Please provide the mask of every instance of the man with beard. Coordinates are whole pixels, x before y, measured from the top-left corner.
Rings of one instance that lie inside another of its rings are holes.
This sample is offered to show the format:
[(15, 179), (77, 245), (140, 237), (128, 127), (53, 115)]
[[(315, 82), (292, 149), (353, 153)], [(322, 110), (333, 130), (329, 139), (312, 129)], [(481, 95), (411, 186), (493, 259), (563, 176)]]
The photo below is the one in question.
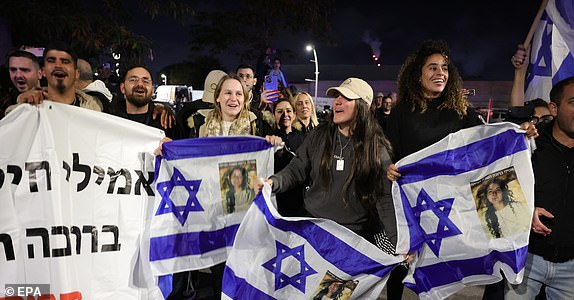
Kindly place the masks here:
[(16, 103), (16, 99), (19, 94), (40, 87), (40, 80), (42, 73), (37, 57), (33, 54), (23, 50), (14, 50), (7, 55), (8, 63), (8, 68), (9, 74), (13, 87), (9, 88), (7, 93), (0, 100), (0, 119), (2, 118), (7, 107)]
[[(42, 90), (36, 89), (27, 91), (19, 95), (17, 99), (18, 104), (26, 103), (33, 104), (39, 104), (46, 100), (73, 105), (98, 111), (101, 111), (101, 103), (96, 99), (75, 88), (75, 82), (77, 75), (77, 57), (73, 51), (65, 44), (57, 42), (45, 48), (43, 55), (44, 61), (43, 73), (47, 80), (48, 86), (46, 90)], [(14, 109), (16, 105), (12, 105), (5, 111), (7, 113)]]
[(152, 100), (154, 89), (151, 73), (145, 66), (137, 66), (127, 69), (120, 86), (120, 90), (126, 101), (114, 100), (115, 107), (113, 110), (115, 115), (127, 119), (143, 124), (157, 128), (165, 131), (166, 136), (172, 139), (179, 138), (176, 127), (167, 128), (163, 126), (160, 118), (154, 118), (153, 113), (155, 105)]

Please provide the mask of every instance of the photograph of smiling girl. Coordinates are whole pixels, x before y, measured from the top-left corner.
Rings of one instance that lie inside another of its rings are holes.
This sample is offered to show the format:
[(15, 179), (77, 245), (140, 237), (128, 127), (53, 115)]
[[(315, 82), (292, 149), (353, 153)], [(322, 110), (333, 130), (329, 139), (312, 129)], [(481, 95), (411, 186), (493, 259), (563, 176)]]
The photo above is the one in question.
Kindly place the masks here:
[(529, 231), (531, 219), (531, 212), (527, 204), (513, 166), (490, 174), (479, 180), (470, 183), (476, 206), (478, 216), (481, 222), (484, 232), (489, 239), (501, 238)]

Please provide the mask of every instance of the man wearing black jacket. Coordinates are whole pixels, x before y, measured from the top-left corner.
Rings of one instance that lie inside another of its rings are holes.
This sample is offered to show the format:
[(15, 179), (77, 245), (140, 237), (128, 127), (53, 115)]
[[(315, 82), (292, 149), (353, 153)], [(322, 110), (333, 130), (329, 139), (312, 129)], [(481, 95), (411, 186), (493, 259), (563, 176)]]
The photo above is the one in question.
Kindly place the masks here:
[(113, 101), (115, 106), (113, 110), (114, 115), (153, 127), (164, 130), (166, 136), (172, 139), (177, 139), (179, 136), (176, 125), (169, 128), (164, 127), (161, 122), (161, 118), (157, 117), (154, 119), (153, 115), (155, 106), (152, 100), (152, 96), (154, 92), (152, 77), (150, 71), (143, 66), (136, 66), (127, 70), (120, 85), (120, 90), (125, 98), (124, 102), (119, 99)]
[(554, 120), (548, 124), (543, 123), (539, 129), (540, 136), (536, 140), (537, 148), (532, 157), (535, 179), (535, 207), (523, 282), (518, 285), (507, 284), (505, 299), (534, 299), (543, 284), (546, 284), (546, 294), (549, 299), (574, 299), (574, 165), (574, 77), (570, 77), (555, 84), (550, 93), (550, 100), (549, 107)]

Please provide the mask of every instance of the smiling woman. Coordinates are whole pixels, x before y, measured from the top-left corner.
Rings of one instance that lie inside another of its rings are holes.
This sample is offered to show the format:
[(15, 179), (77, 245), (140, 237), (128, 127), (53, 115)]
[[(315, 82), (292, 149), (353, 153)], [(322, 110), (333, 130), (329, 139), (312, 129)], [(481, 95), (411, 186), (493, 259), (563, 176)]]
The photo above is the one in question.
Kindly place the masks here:
[[(395, 152), (393, 157), (395, 162), (440, 140), (449, 134), (481, 123), (479, 118), (473, 109), (468, 109), (468, 103), (462, 94), (462, 80), (450, 56), (450, 49), (444, 41), (437, 41), (431, 40), (423, 43), (420, 49), (408, 56), (401, 68), (398, 80), (398, 98), (397, 105), (393, 110), (385, 131)], [(403, 291), (403, 286), (401, 282), (408, 271), (404, 268), (396, 268), (392, 272), (387, 285), (387, 295), (389, 299), (400, 299)], [(396, 180), (400, 175), (395, 165), (391, 163), (386, 174), (389, 180)]]
[(215, 105), (214, 109), (207, 117), (205, 124), (200, 127), (199, 134), (200, 137), (209, 136), (246, 135), (256, 135), (256, 129), (254, 121), (256, 117), (249, 110), (247, 105), (248, 101), (248, 96), (242, 83), (240, 78), (234, 74), (228, 74), (219, 81), (215, 90)]
[(473, 109), (468, 109), (469, 104), (462, 94), (462, 80), (456, 67), (452, 62), (448, 45), (443, 41), (430, 40), (423, 43), (422, 47), (407, 58), (401, 68), (398, 80), (398, 102), (392, 113), (388, 123), (386, 133), (393, 147), (395, 161), (426, 147), (440, 140), (449, 134), (482, 123)]

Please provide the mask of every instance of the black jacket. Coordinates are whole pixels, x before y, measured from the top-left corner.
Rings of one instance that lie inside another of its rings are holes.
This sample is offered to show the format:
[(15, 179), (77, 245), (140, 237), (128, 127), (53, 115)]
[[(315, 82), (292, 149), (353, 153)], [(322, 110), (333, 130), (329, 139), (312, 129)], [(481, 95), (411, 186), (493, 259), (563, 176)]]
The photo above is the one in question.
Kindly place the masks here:
[(161, 124), (161, 117), (157, 115), (156, 119), (153, 119), (153, 114), (155, 103), (151, 101), (148, 104), (148, 112), (144, 115), (133, 115), (127, 113), (126, 104), (126, 99), (118, 97), (112, 101), (112, 114), (116, 116), (138, 122), (139, 123), (159, 129), (164, 130), (166, 136), (172, 139), (177, 139), (181, 138), (181, 134), (179, 133), (179, 129), (175, 126), (169, 129), (165, 129)]
[(547, 124), (543, 124), (539, 129), (540, 136), (536, 140), (537, 148), (532, 157), (535, 180), (535, 207), (542, 207), (554, 215), (554, 219), (541, 218), (542, 222), (553, 231), (547, 237), (534, 233), (530, 234), (529, 252), (539, 255), (550, 261), (557, 262), (563, 262), (574, 258), (574, 176), (573, 172), (574, 162), (574, 148), (570, 149), (558, 142), (552, 135), (552, 129), (554, 122)]

